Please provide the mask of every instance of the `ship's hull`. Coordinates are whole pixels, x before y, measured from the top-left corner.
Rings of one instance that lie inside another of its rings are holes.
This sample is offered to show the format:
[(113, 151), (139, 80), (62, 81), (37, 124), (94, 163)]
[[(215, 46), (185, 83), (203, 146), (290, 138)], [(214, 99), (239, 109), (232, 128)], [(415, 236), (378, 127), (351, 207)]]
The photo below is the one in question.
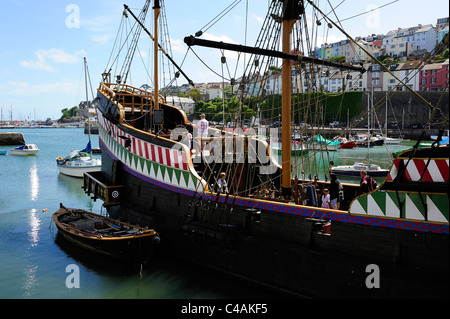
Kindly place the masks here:
[[(193, 198), (190, 193), (179, 190), (173, 191), (171, 186), (150, 179), (124, 165), (121, 175), (122, 184), (126, 185), (120, 206), (113, 206), (108, 210), (112, 217), (156, 228), (163, 239), (161, 250), (170, 256), (180, 258), (292, 293), (314, 297), (339, 298), (445, 298), (449, 297), (448, 248), (448, 234), (400, 229), (395, 226), (389, 227), (379, 226), (391, 221), (381, 218), (367, 218), (329, 211), (325, 217), (323, 210), (297, 209), (280, 204), (259, 203), (264, 209), (253, 210), (241, 201), (237, 202), (228, 197), (226, 206), (223, 196), (217, 201), (215, 197)], [(111, 172), (117, 160), (101, 141), (104, 173)], [(314, 228), (320, 217), (331, 218), (331, 234), (315, 232)], [(375, 271), (371, 267), (378, 267), (380, 288), (371, 288), (371, 281), (377, 282)]]
[[(119, 202), (107, 207), (112, 218), (156, 229), (163, 239), (160, 251), (170, 256), (187, 260), (291, 293), (314, 297), (337, 298), (449, 298), (449, 259), (448, 196), (439, 189), (436, 194), (412, 194), (389, 190), (359, 196), (353, 200), (348, 211), (326, 209), (267, 199), (211, 193), (196, 169), (188, 149), (171, 140), (158, 137), (120, 122), (114, 105), (99, 93), (99, 135), (102, 158), (102, 173), (105, 185), (122, 185)], [(421, 202), (427, 205), (428, 218), (420, 218)], [(346, 185), (343, 192), (354, 193), (357, 189)], [(448, 184), (448, 154), (446, 163)], [(391, 170), (390, 180), (396, 179)], [(397, 166), (399, 172), (403, 164)]]

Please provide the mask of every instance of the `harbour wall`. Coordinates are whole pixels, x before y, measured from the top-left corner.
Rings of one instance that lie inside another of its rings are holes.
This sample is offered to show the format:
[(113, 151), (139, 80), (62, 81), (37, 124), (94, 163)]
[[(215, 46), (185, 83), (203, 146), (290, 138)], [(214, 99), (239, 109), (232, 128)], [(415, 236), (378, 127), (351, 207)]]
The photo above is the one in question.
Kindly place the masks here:
[(16, 132), (0, 132), (0, 145), (23, 145), (25, 144), (25, 140), (23, 134), (24, 133)]
[[(401, 134), (408, 139), (418, 139), (423, 131), (422, 125), (426, 125), (431, 117), (431, 120), (425, 131), (424, 139), (429, 140), (431, 135), (437, 135), (441, 126), (448, 131), (449, 125), (443, 119), (449, 115), (449, 92), (417, 92), (423, 99), (427, 101), (433, 106), (437, 106), (434, 112), (418, 97), (409, 91), (393, 92), (388, 92), (388, 99), (384, 90), (377, 92), (373, 92), (373, 101), (376, 117), (371, 113), (370, 125), (375, 133), (379, 132), (379, 127), (376, 123), (376, 120), (381, 121), (385, 132), (386, 113), (387, 113), (388, 133), (393, 136), (398, 136)], [(353, 128), (351, 133), (363, 133), (367, 132), (367, 117), (368, 103), (372, 104), (371, 92), (364, 92), (362, 97), (363, 101), (363, 111), (357, 116), (349, 120), (350, 124)], [(325, 133), (329, 137), (335, 136), (344, 129), (342, 128), (326, 128)], [(393, 127), (389, 124), (396, 120), (398, 127)], [(346, 123), (341, 123), (343, 127), (346, 127)]]
[[(413, 124), (417, 123), (426, 124), (431, 117), (431, 128), (439, 129), (438, 123), (443, 121), (443, 117), (448, 116), (449, 110), (449, 93), (435, 92), (415, 92), (433, 106), (436, 106), (434, 113), (427, 104), (418, 97), (409, 91), (393, 92), (388, 92), (388, 97), (386, 103), (386, 91), (373, 92), (373, 103), (378, 120), (384, 123), (386, 116), (386, 108), (387, 110), (387, 123), (397, 121), (400, 129), (409, 129)], [(371, 92), (364, 92), (363, 97), (364, 109), (363, 114), (367, 113), (368, 105), (368, 100), (367, 96)], [(446, 126), (448, 130), (448, 122)]]

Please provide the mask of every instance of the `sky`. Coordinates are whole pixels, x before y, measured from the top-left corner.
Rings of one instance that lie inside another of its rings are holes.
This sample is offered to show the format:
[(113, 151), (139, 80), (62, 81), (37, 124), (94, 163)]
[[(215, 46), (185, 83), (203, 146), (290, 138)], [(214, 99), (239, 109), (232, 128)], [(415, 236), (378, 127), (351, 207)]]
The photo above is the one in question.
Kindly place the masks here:
[[(89, 90), (89, 98), (98, 86), (111, 54), (122, 17), (123, 4), (127, 4), (137, 15), (145, 0), (1, 0), (0, 18), (0, 104), (2, 119), (24, 120), (58, 119), (62, 116), (61, 109), (74, 107), (85, 100), (85, 90), (83, 58), (86, 57), (92, 86)], [(198, 0), (194, 1), (176, 0), (165, 0), (165, 10), (174, 61), (183, 66), (184, 72), (196, 83), (221, 81), (220, 77), (211, 71), (191, 52), (186, 55), (188, 47), (183, 41), (184, 37), (195, 34), (198, 30), (205, 30), (202, 38), (240, 44), (252, 45), (266, 15), (269, 0)], [(324, 12), (329, 13), (332, 6), (343, 27), (351, 37), (383, 34), (396, 29), (428, 24), (436, 25), (437, 18), (449, 17), (449, 3), (443, 0), (431, 0), (426, 2), (417, 0), (315, 0), (325, 6)], [(201, 59), (220, 73), (221, 67), (219, 50), (204, 48), (195, 48)], [(318, 41), (332, 43), (346, 38), (335, 28), (318, 32)], [(150, 80), (142, 67), (132, 72), (132, 84), (138, 87)], [(138, 47), (139, 58), (135, 58), (136, 63), (147, 60), (152, 49), (148, 43)], [(236, 6), (224, 17), (207, 29), (203, 28), (229, 5), (236, 2)], [(230, 65), (238, 59), (236, 54), (226, 52)], [(177, 85), (188, 83), (184, 79), (179, 78)], [(154, 17), (149, 12), (147, 21)], [(332, 12), (330, 16), (336, 21), (335, 16)], [(142, 33), (141, 38), (148, 37)]]

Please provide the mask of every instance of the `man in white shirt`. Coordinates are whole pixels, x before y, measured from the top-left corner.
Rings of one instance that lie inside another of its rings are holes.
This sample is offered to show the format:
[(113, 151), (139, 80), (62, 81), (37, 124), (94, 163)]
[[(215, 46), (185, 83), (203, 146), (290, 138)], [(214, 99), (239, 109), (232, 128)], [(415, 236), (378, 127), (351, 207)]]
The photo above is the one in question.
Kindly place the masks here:
[[(208, 134), (208, 128), (209, 124), (207, 120), (205, 118), (205, 114), (201, 114), (200, 117), (201, 118), (197, 125), (198, 132), (197, 133), (198, 137), (203, 138), (207, 138)], [(201, 149), (202, 151), (204, 147), (206, 143), (206, 142), (202, 141), (201, 144)]]

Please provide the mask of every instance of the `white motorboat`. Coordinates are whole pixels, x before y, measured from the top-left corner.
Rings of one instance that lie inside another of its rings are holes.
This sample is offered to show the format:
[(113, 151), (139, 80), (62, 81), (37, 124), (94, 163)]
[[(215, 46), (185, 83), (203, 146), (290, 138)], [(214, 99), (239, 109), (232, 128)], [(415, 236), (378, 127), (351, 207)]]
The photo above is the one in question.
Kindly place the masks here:
[(101, 159), (96, 158), (87, 152), (77, 150), (73, 151), (67, 156), (64, 159), (60, 157), (57, 158), (57, 166), (60, 173), (66, 175), (74, 177), (82, 178), (85, 172), (96, 172), (101, 171)]
[(373, 164), (368, 164), (357, 162), (352, 165), (346, 166), (337, 166), (330, 169), (331, 173), (338, 175), (345, 176), (359, 176), (361, 171), (366, 171), (370, 176), (374, 177), (378, 177), (387, 176), (390, 170), (382, 169), (379, 165)]
[(385, 144), (398, 144), (403, 141), (403, 138), (399, 137), (396, 138), (384, 136), (378, 134), (377, 133), (376, 138), (381, 139), (383, 139)]
[(35, 155), (40, 150), (37, 146), (36, 144), (26, 144), (11, 150), (10, 153), (12, 155), (22, 155), (20, 156)]
[(403, 138), (397, 138), (387, 137), (384, 139), (384, 143), (387, 144), (398, 144), (403, 141)]

